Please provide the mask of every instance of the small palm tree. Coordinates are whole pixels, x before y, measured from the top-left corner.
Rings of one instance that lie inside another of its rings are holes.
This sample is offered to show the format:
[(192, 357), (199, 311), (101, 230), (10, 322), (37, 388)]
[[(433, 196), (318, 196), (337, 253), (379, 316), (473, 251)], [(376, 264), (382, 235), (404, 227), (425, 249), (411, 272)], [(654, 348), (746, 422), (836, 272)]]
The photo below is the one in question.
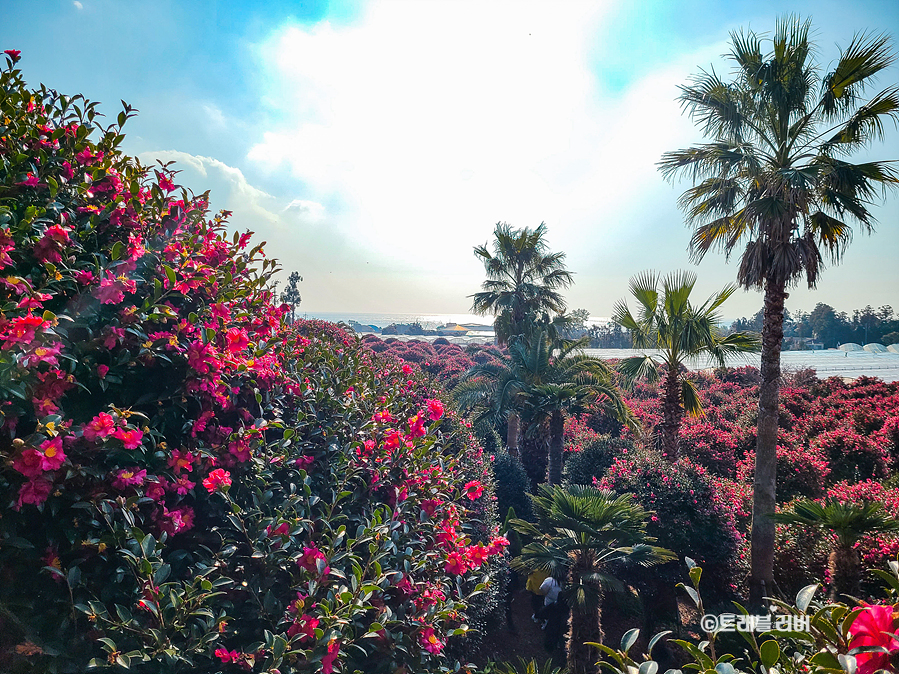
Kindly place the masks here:
[(618, 496), (591, 486), (573, 485), (566, 490), (558, 486), (541, 488), (541, 495), (532, 497), (538, 521), (534, 524), (523, 520), (515, 520), (512, 524), (520, 532), (533, 539), (512, 562), (514, 567), (525, 571), (544, 570), (556, 577), (568, 577), (564, 595), (572, 610), (567, 658), (569, 674), (588, 674), (597, 670), (587, 642), (602, 643), (601, 613), (600, 602), (603, 589), (623, 589), (623, 583), (609, 574), (608, 566), (614, 562), (626, 562), (649, 566), (674, 559), (675, 555), (668, 550), (651, 545), (656, 540), (646, 535), (647, 519), (651, 514), (636, 503), (631, 495)]
[(774, 524), (770, 517), (775, 511), (780, 357), (787, 290), (804, 276), (809, 287), (815, 287), (827, 256), (836, 264), (852, 240), (852, 225), (871, 233), (876, 222), (870, 206), (879, 193), (899, 184), (899, 174), (890, 161), (850, 161), (853, 155), (884, 136), (886, 122), (899, 120), (899, 87), (892, 85), (864, 101), (871, 83), (897, 60), (887, 35), (856, 34), (829, 71), (815, 63), (816, 47), (809, 39), (810, 22), (788, 17), (778, 21), (771, 39), (764, 40), (753, 31), (732, 32), (730, 58), (735, 67), (733, 79), (725, 81), (713, 71), (703, 71), (681, 90), (680, 101), (708, 139), (707, 143), (666, 153), (659, 164), (665, 177), (687, 176), (695, 183), (679, 200), (694, 233), (689, 247), (698, 261), (714, 248), (729, 255), (742, 250), (737, 278), (741, 287), (764, 290), (760, 392), (753, 503), (750, 587), (750, 600), (760, 602), (764, 587), (773, 584)]
[(662, 450), (672, 462), (678, 455), (678, 436), (684, 412), (695, 417), (704, 413), (694, 384), (680, 373), (686, 359), (705, 356), (714, 364), (724, 368), (727, 357), (739, 353), (756, 352), (761, 348), (757, 336), (746, 333), (721, 334), (717, 326), (721, 320), (717, 310), (736, 291), (736, 286), (730, 285), (709, 298), (703, 305), (694, 308), (689, 299), (696, 281), (696, 275), (685, 271), (673, 273), (662, 279), (654, 272), (644, 272), (630, 280), (630, 290), (638, 304), (637, 316), (633, 315), (624, 301), (619, 301), (613, 309), (613, 321), (630, 331), (635, 349), (658, 349), (658, 354), (646, 354), (621, 360), (617, 368), (629, 385), (641, 378), (653, 382), (660, 380), (659, 365), (663, 363), (667, 368), (663, 389), (663, 420), (660, 434)]
[(517, 446), (519, 439), (510, 437), (514, 419), (516, 425), (520, 419), (527, 432), (533, 433), (542, 428), (549, 428), (549, 458), (548, 481), (550, 485), (561, 484), (565, 413), (578, 413), (597, 403), (603, 405), (610, 416), (636, 430), (638, 425), (613, 380), (612, 371), (603, 361), (577, 352), (586, 345), (586, 340), (570, 341), (560, 340), (557, 346), (543, 332), (531, 332), (515, 340), (509, 348), (509, 354), (502, 363), (475, 366), (466, 373), (464, 380), (453, 392), (462, 410), (476, 410), (476, 420), (490, 413), (495, 420), (506, 419), (509, 424), (509, 447)]
[(867, 535), (899, 531), (899, 521), (885, 512), (881, 503), (872, 502), (861, 505), (827, 500), (824, 504), (808, 500), (802, 500), (795, 503), (792, 510), (775, 514), (773, 518), (776, 523), (818, 528), (832, 532), (836, 537), (836, 545), (829, 557), (828, 563), (832, 582), (831, 597), (835, 599), (840, 595), (854, 596), (858, 592), (861, 575), (860, 557), (854, 548), (859, 540)]
[(567, 271), (564, 263), (565, 253), (550, 253), (545, 240), (546, 226), (544, 222), (534, 230), (527, 228), (513, 230), (509, 224), (500, 222), (495, 226), (492, 254), (485, 245), (474, 247), (475, 255), (483, 262), (488, 278), (482, 285), (483, 291), (472, 295), (472, 310), (477, 314), (493, 313), (496, 317), (494, 325), (498, 342), (502, 345), (507, 344), (511, 338), (527, 332), (528, 324), (544, 314), (563, 314), (566, 307), (564, 298), (558, 291), (569, 286), (573, 280), (571, 272)]

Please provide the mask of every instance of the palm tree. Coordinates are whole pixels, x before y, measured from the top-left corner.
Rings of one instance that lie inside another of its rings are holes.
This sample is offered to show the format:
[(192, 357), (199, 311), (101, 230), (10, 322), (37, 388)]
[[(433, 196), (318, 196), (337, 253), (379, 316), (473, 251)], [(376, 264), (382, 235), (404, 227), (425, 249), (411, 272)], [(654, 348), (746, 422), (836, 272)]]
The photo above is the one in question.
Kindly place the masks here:
[[(504, 418), (512, 425), (512, 418), (520, 419), (527, 432), (534, 434), (539, 428), (548, 427), (549, 441), (549, 457), (548, 481), (552, 486), (561, 482), (565, 414), (585, 411), (589, 405), (602, 404), (608, 413), (622, 423), (636, 429), (638, 424), (622, 399), (620, 391), (614, 383), (611, 369), (602, 361), (577, 352), (586, 345), (586, 340), (569, 341), (561, 340), (555, 345), (544, 332), (530, 332), (513, 341), (508, 355), (501, 364), (478, 365), (468, 371), (454, 393), (463, 411), (478, 410), (480, 420), (490, 413), (497, 422)], [(517, 446), (518, 440), (509, 438), (509, 446)]]
[(673, 273), (661, 280), (661, 294), (659, 290), (660, 279), (655, 272), (644, 272), (630, 280), (630, 290), (638, 304), (638, 314), (634, 316), (624, 301), (618, 301), (613, 310), (613, 321), (630, 331), (634, 347), (641, 349), (657, 349), (659, 354), (645, 354), (620, 360), (617, 368), (629, 385), (641, 378), (653, 382), (660, 380), (659, 363), (668, 367), (663, 386), (663, 421), (660, 425), (661, 448), (671, 461), (678, 457), (678, 439), (683, 413), (698, 416), (704, 414), (699, 397), (691, 381), (681, 375), (681, 369), (686, 359), (704, 356), (720, 367), (724, 367), (727, 357), (732, 354), (759, 351), (759, 338), (746, 333), (721, 334), (717, 327), (721, 320), (717, 310), (737, 289), (732, 285), (711, 296), (702, 306), (694, 307), (688, 300), (696, 281), (695, 273), (683, 272)]
[(829, 570), (832, 579), (831, 598), (835, 599), (841, 595), (857, 595), (861, 575), (860, 558), (854, 547), (859, 540), (867, 535), (899, 531), (899, 521), (885, 512), (881, 503), (872, 502), (861, 505), (827, 500), (824, 504), (808, 500), (802, 500), (795, 503), (792, 510), (775, 514), (773, 520), (777, 523), (817, 528), (829, 531), (836, 535), (836, 544), (828, 559)]
[(607, 572), (609, 565), (615, 562), (629, 562), (647, 566), (675, 559), (675, 555), (668, 550), (651, 545), (656, 540), (646, 535), (647, 519), (651, 514), (636, 503), (630, 494), (619, 496), (590, 486), (574, 485), (568, 488), (542, 486), (541, 495), (532, 497), (538, 521), (534, 524), (523, 520), (514, 520), (512, 526), (535, 541), (524, 547), (520, 556), (513, 560), (513, 567), (528, 571), (541, 569), (556, 577), (568, 577), (564, 595), (572, 610), (567, 658), (569, 674), (584, 674), (597, 671), (587, 642), (601, 643), (603, 638), (600, 601), (603, 589), (623, 589), (623, 584)]
[(569, 286), (573, 280), (571, 272), (567, 271), (564, 264), (565, 253), (549, 253), (544, 237), (546, 232), (545, 222), (533, 230), (526, 228), (514, 231), (509, 224), (499, 222), (494, 231), (493, 254), (489, 252), (486, 244), (474, 248), (475, 255), (483, 262), (488, 278), (482, 285), (483, 291), (473, 295), (472, 310), (478, 314), (493, 313), (496, 317), (494, 325), (498, 342), (504, 346), (511, 338), (525, 333), (529, 322), (543, 314), (564, 313), (567, 304), (558, 290)]
[(899, 177), (890, 162), (848, 162), (854, 152), (883, 137), (885, 120), (899, 118), (899, 86), (885, 89), (863, 103), (860, 99), (875, 76), (896, 60), (886, 35), (856, 34), (831, 71), (824, 74), (813, 61), (814, 45), (808, 38), (811, 23), (788, 17), (777, 22), (769, 53), (763, 53), (763, 40), (752, 31), (732, 33), (731, 58), (736, 66), (733, 81), (724, 81), (713, 71), (703, 71), (681, 90), (680, 101), (711, 142), (664, 154), (659, 169), (669, 178), (686, 174), (696, 183), (679, 199), (688, 221), (695, 228), (689, 247), (697, 261), (714, 248), (729, 254), (743, 246), (737, 278), (741, 287), (764, 290), (764, 314), (752, 532), (750, 598), (757, 603), (773, 581), (774, 524), (778, 406), (784, 304), (788, 289), (803, 276), (810, 287), (815, 287), (826, 255), (836, 264), (851, 240), (851, 223), (870, 233), (876, 221), (869, 208), (880, 190), (895, 186)]

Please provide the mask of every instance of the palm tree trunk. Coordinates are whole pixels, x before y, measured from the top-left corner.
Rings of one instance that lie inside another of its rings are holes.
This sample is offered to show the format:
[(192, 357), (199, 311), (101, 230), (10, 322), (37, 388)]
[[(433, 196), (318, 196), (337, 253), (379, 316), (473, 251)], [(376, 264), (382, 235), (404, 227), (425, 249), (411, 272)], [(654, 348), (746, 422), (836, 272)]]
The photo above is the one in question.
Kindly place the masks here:
[(510, 412), (507, 421), (507, 450), (509, 454), (515, 457), (519, 456), (520, 419), (520, 417), (516, 412)]
[[(585, 646), (586, 642), (603, 643), (603, 633), (601, 627), (601, 599), (594, 603), (588, 600), (586, 607), (572, 605), (571, 610), (569, 640), (567, 652), (567, 670), (569, 674), (594, 674), (598, 671), (595, 665), (599, 655), (594, 646)], [(569, 588), (579, 588), (583, 574), (592, 572), (593, 561), (591, 553), (579, 553), (569, 571)]]
[(775, 512), (776, 498), (777, 437), (779, 418), (780, 355), (783, 336), (784, 303), (787, 296), (784, 281), (768, 280), (765, 285), (761, 362), (761, 382), (759, 396), (758, 427), (755, 466), (751, 540), (750, 603), (755, 606), (761, 605), (763, 597), (773, 595), (773, 568), (775, 537), (775, 523), (771, 516)]
[(828, 562), (832, 585), (830, 596), (831, 600), (840, 600), (842, 595), (856, 596), (859, 590), (860, 560), (858, 553), (851, 548), (839, 547), (830, 554)]
[(667, 374), (664, 381), (663, 406), (663, 421), (661, 425), (661, 449), (669, 461), (676, 461), (679, 454), (679, 431), (683, 414), (683, 409), (681, 403), (681, 391), (679, 377), (679, 372), (676, 365), (669, 365)]
[(561, 484), (562, 478), (563, 445), (564, 435), (564, 417), (561, 410), (556, 410), (552, 412), (550, 419), (550, 440), (548, 468), (548, 484), (551, 486)]

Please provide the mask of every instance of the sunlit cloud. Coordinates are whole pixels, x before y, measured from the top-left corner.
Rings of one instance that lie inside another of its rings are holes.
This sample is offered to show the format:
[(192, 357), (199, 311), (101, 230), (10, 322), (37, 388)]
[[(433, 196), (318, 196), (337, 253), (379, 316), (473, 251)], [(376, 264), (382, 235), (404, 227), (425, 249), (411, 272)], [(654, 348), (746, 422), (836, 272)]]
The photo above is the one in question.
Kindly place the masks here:
[[(377, 4), (355, 25), (282, 26), (260, 49), (267, 103), (274, 111), (261, 140), (248, 154), (260, 170), (287, 171), (319, 200), (336, 199), (344, 209), (333, 226), (405, 268), (424, 272), (438, 268), (457, 271), (466, 282), (454, 289), (455, 297), (475, 291), (481, 273), (471, 247), (488, 239), (496, 221), (532, 226), (547, 221), (553, 246), (569, 251), (571, 267), (579, 270), (579, 289), (586, 295), (608, 243), (633, 234), (633, 224), (653, 192), (672, 193), (658, 176), (654, 165), (664, 151), (696, 134), (673, 100), (685, 69), (721, 54), (723, 44), (708, 45), (701, 53), (686, 55), (612, 97), (598, 90), (591, 44), (611, 5), (599, 3), (531, 3), (466, 5), (430, 2)], [(422, 282), (432, 293), (446, 294), (431, 279)]]

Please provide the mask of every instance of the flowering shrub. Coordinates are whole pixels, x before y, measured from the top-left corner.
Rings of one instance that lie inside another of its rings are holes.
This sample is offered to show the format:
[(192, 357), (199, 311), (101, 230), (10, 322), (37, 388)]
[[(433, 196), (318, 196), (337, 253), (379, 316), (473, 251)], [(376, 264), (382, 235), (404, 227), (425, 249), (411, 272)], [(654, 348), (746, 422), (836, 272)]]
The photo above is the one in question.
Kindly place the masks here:
[(658, 540), (658, 545), (673, 551), (681, 557), (687, 556), (702, 559), (706, 567), (708, 576), (718, 592), (726, 594), (736, 589), (734, 573), (742, 540), (732, 513), (715, 491), (714, 484), (707, 470), (685, 457), (671, 463), (658, 452), (645, 450), (635, 454), (617, 458), (603, 479), (596, 484), (602, 489), (608, 489), (618, 494), (633, 493), (642, 507), (653, 512), (646, 532)]
[(328, 324), (300, 321), (289, 327), (268, 286), (277, 265), (250, 243), (251, 233), (226, 235), (227, 213), (208, 217), (206, 200), (177, 189), (169, 166), (151, 170), (118, 151), (129, 107), (107, 128), (98, 127), (94, 103), (26, 87), (10, 53), (0, 78), (0, 294), (0, 670), (81, 671), (88, 665), (163, 671), (425, 671), (446, 665), (448, 645), (469, 631), (469, 615), (489, 610), (480, 586), (494, 575), (506, 541), (497, 535), (489, 466), (470, 433), (416, 375), (374, 358), (355, 338)]

